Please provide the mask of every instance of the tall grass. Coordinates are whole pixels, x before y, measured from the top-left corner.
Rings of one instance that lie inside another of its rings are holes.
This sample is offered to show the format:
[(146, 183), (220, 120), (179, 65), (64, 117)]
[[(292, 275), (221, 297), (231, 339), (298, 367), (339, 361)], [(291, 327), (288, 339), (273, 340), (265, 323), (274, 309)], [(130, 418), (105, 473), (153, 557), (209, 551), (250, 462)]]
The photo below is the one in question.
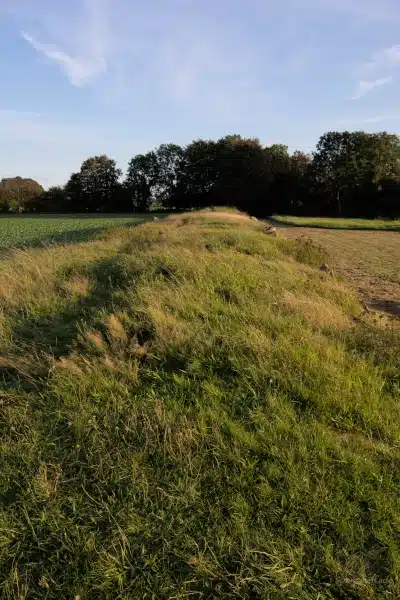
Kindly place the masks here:
[(178, 216), (162, 222), (106, 233), (101, 240), (69, 246), (19, 252), (0, 263), (0, 280), (2, 369), (0, 467), (0, 594), (2, 598), (161, 599), (207, 598), (276, 599), (398, 598), (400, 592), (399, 381), (398, 331), (363, 322), (357, 300), (341, 283), (314, 268), (325, 260), (318, 247), (266, 236), (257, 220), (211, 212)]

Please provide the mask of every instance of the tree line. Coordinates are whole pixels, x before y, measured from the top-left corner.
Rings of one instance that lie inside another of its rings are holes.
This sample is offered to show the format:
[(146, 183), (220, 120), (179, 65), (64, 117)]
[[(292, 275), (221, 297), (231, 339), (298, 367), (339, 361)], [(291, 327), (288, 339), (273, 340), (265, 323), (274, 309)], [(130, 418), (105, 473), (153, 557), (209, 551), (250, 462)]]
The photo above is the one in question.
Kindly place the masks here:
[(131, 159), (124, 178), (115, 161), (106, 155), (90, 157), (83, 162), (79, 172), (73, 173), (65, 185), (53, 187), (46, 191), (35, 181), (21, 178), (3, 179), (0, 183), (0, 211), (48, 213), (145, 212), (151, 210), (186, 210), (225, 205), (234, 206), (260, 218), (276, 213), (283, 214), (325, 216), (372, 217), (382, 216), (392, 218), (400, 216), (400, 137), (391, 133), (339, 132), (332, 131), (322, 135), (313, 154), (296, 151), (290, 154), (286, 145), (278, 144), (263, 146), (258, 139), (231, 135), (216, 140), (196, 140), (184, 147), (172, 143), (164, 144), (145, 154), (139, 154)]

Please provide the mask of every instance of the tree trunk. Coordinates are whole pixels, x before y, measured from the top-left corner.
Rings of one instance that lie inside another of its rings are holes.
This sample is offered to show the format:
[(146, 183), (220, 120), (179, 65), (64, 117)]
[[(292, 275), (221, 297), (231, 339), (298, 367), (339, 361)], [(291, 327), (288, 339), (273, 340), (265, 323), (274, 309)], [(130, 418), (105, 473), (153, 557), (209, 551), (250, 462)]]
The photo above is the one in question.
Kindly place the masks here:
[(339, 189), (338, 188), (336, 197), (337, 203), (337, 205), (339, 216), (343, 215), (342, 214), (342, 209), (341, 194), (341, 190)]

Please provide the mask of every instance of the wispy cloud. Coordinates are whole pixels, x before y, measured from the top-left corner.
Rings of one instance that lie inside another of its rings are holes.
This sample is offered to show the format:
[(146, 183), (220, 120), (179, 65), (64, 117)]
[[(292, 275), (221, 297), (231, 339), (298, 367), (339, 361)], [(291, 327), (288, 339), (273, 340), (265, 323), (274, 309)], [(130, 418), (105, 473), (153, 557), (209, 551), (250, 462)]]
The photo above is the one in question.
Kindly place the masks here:
[(109, 40), (107, 24), (106, 6), (104, 0), (83, 0), (84, 9), (81, 15), (74, 15), (74, 25), (71, 29), (69, 39), (70, 51), (65, 50), (61, 47), (57, 37), (63, 37), (57, 34), (57, 28), (52, 32), (55, 42), (51, 43), (39, 41), (36, 36), (21, 30), (21, 37), (39, 54), (45, 57), (49, 63), (57, 64), (68, 78), (72, 85), (83, 86), (99, 77), (107, 71), (107, 57)]
[(388, 61), (389, 62), (393, 64), (400, 64), (400, 44), (397, 44), (385, 49), (382, 53), (383, 55)]
[[(396, 74), (397, 67), (400, 67), (400, 44), (394, 44), (373, 53), (369, 60), (360, 65), (359, 72), (362, 78), (358, 83), (358, 87), (357, 92), (351, 97), (354, 100), (361, 98), (376, 88), (393, 82)], [(385, 77), (378, 76), (385, 73)]]
[(157, 44), (152, 58), (154, 76), (160, 95), (168, 105), (188, 113), (205, 114), (209, 122), (217, 121), (219, 127), (231, 127), (230, 123), (253, 114), (255, 119), (270, 107), (278, 93), (276, 84), (271, 81), (267, 88), (259, 83), (265, 72), (265, 54), (261, 60), (250, 40), (246, 46), (237, 43), (236, 34), (227, 27), (222, 29), (207, 21), (197, 22), (189, 18), (173, 27)]
[[(25, 6), (19, 12), (20, 34), (39, 57), (64, 74), (72, 85), (80, 87), (96, 84), (96, 101), (104, 105), (129, 102), (133, 105), (143, 107), (156, 103), (178, 110), (201, 112), (209, 119), (232, 119), (239, 114), (249, 114), (256, 104), (260, 112), (264, 111), (275, 91), (273, 82), (266, 93), (262, 79), (265, 75), (265, 52), (262, 57), (251, 37), (245, 44), (238, 43), (239, 26), (229, 22), (229, 17), (224, 21), (215, 21), (211, 10), (214, 0), (205, 0), (206, 10), (185, 0), (173, 0), (167, 5), (161, 0), (152, 0), (144, 6), (137, 0), (70, 0), (64, 3), (47, 0), (21, 0)], [(259, 0), (255, 0), (250, 10), (256, 10)]]
[(21, 36), (39, 53), (45, 56), (49, 61), (53, 61), (60, 66), (69, 79), (72, 84), (77, 86), (81, 86), (106, 71), (106, 63), (103, 57), (72, 57), (65, 52), (50, 44), (41, 43), (32, 36), (22, 31)]
[(357, 93), (351, 97), (354, 100), (361, 98), (376, 88), (390, 83), (394, 80), (392, 76), (382, 78), (373, 80), (363, 80), (359, 81)]
[(386, 68), (392, 68), (400, 65), (400, 44), (396, 44), (374, 53), (371, 59), (364, 64), (364, 68), (367, 70), (381, 69)]

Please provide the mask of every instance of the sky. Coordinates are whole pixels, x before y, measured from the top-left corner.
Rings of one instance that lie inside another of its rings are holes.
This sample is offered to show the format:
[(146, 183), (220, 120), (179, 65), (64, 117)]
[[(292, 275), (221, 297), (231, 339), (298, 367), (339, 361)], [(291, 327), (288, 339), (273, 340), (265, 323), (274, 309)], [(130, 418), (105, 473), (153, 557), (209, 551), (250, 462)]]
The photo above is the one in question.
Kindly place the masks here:
[(400, 131), (400, 0), (180, 0), (0, 0), (0, 178), (13, 176), (32, 177), (46, 187), (65, 183), (72, 172), (79, 170), (81, 162), (90, 156), (107, 153), (124, 170), (130, 158), (166, 142), (185, 144), (197, 138), (215, 139), (233, 133), (259, 138), (264, 144), (285, 143), (292, 152), (296, 149), (312, 152), (321, 134), (330, 130)]

